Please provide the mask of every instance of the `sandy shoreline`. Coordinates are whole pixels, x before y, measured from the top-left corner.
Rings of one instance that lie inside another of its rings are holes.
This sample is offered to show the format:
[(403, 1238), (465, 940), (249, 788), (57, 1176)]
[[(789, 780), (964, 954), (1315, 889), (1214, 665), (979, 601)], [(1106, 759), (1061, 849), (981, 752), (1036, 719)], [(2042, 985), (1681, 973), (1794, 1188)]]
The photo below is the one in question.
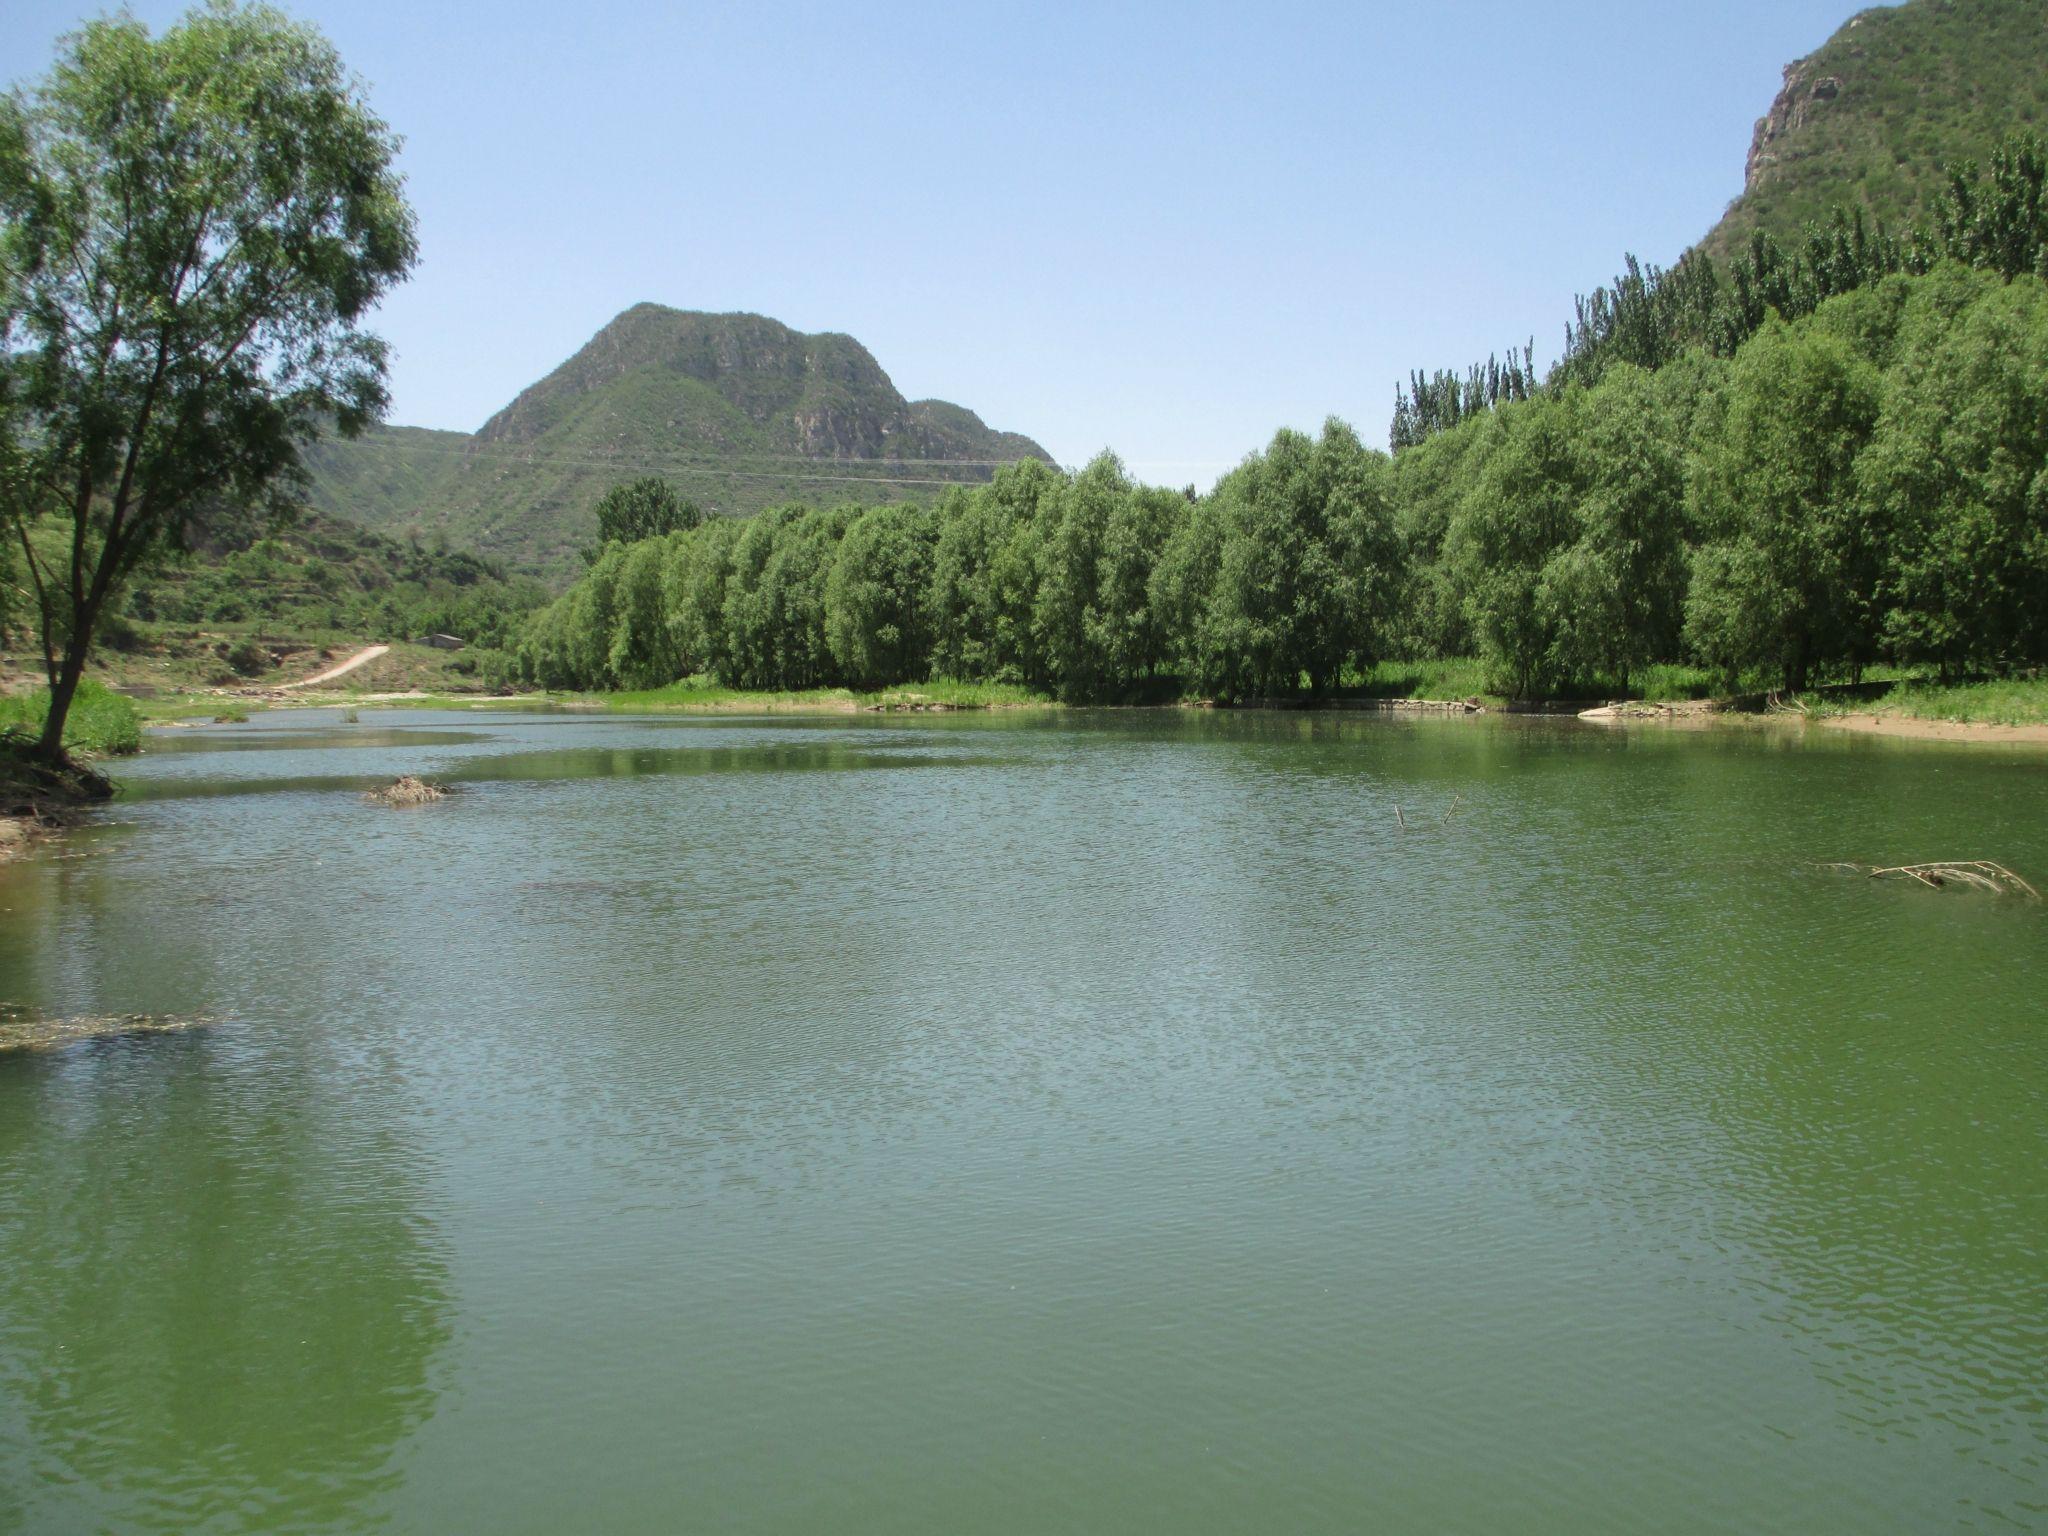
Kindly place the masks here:
[(2048, 722), (2015, 725), (1920, 718), (1894, 714), (1864, 713), (1824, 717), (1818, 723), (1829, 729), (1904, 739), (1949, 741), (1991, 744), (2048, 744)]

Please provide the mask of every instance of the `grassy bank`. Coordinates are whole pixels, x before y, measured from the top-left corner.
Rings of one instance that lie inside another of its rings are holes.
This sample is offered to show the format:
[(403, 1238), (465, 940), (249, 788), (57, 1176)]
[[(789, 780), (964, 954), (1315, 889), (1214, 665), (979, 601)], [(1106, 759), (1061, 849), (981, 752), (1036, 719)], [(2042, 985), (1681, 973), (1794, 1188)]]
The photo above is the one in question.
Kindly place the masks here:
[[(106, 756), (128, 755), (141, 750), (141, 720), (134, 703), (91, 679), (81, 683), (65, 723), (65, 746), (70, 752)], [(48, 716), (50, 697), (46, 688), (31, 693), (0, 697), (0, 732), (33, 738), (40, 735)]]
[(727, 688), (698, 677), (655, 689), (602, 693), (548, 692), (496, 695), (428, 689), (398, 697), (385, 697), (379, 688), (355, 687), (355, 673), (327, 689), (263, 700), (201, 692), (165, 693), (135, 701), (143, 721), (152, 724), (179, 724), (245, 718), (268, 709), (484, 710), (583, 709), (622, 713), (850, 713), (863, 711), (982, 710), (1053, 708), (1056, 700), (1021, 686), (940, 680), (869, 691), (839, 688), (792, 691), (757, 691)]
[[(42, 829), (67, 824), (80, 807), (106, 799), (113, 792), (108, 780), (82, 762), (55, 768), (34, 755), (32, 749), (48, 717), (49, 697), (47, 690), (0, 697), (0, 863), (22, 852)], [(66, 721), (65, 746), (75, 759), (129, 754), (141, 750), (140, 721), (131, 702), (90, 680), (82, 684)]]
[(1886, 692), (1874, 698), (1858, 701), (1826, 698), (1806, 700), (1810, 712), (1820, 715), (1870, 714), (1908, 719), (1976, 725), (2022, 726), (2048, 724), (2048, 678), (1993, 680), (1947, 685), (1921, 679), (1898, 681)]

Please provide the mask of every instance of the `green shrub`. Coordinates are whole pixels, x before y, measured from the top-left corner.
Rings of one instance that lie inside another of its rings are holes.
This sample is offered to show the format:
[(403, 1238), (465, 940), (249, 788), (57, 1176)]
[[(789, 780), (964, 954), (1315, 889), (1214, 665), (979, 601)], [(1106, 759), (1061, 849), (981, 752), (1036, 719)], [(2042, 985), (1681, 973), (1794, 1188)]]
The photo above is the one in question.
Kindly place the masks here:
[(253, 677), (270, 668), (274, 663), (274, 659), (268, 650), (253, 640), (242, 640), (226, 652), (227, 664), (241, 677)]

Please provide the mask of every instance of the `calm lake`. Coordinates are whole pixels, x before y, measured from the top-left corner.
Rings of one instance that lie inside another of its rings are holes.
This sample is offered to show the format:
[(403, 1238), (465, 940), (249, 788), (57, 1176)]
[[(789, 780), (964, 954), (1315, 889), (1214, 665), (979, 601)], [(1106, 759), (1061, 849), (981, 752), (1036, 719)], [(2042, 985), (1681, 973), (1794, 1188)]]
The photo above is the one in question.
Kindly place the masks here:
[[(198, 1026), (0, 1055), (0, 1531), (806, 1532), (2001, 1531), (2048, 1528), (2048, 905), (1830, 873), (1822, 862), (1993, 857), (2048, 885), (2048, 752), (1768, 732), (1613, 731), (1575, 721), (1162, 712), (774, 719), (295, 712), (154, 737), (106, 823), (0, 876), (0, 999), (19, 1015), (199, 1015)], [(400, 811), (360, 793), (405, 771), (457, 786), (444, 803)]]

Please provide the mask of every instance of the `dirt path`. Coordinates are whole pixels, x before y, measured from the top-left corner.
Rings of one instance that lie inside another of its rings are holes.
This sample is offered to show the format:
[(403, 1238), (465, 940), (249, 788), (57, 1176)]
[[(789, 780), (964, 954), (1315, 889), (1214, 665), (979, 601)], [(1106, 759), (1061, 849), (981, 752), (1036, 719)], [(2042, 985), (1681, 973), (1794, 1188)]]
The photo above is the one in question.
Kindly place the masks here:
[(390, 649), (389, 644), (375, 644), (368, 647), (336, 665), (311, 677), (294, 682), (277, 685), (281, 691), (306, 688), (330, 681), (347, 673), (387, 653)]

